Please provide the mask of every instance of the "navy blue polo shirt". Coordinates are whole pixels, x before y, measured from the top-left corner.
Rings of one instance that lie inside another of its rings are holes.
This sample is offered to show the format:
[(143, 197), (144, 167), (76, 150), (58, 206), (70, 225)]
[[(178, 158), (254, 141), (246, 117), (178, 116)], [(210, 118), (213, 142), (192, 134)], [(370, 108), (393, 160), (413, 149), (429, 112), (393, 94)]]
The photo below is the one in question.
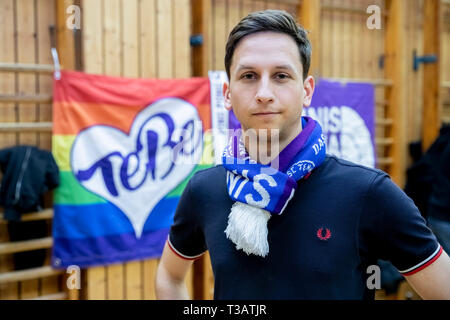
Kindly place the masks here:
[(269, 255), (264, 258), (236, 250), (234, 245), (226, 236), (225, 231), (232, 202), (227, 192), (226, 181), (226, 171), (221, 165), (197, 173), (191, 178), (180, 199), (169, 234), (168, 242), (173, 251), (185, 259), (195, 259), (209, 250), (215, 281), (214, 299), (374, 299), (374, 291), (367, 287), (366, 280), (374, 272), (366, 270), (379, 259), (390, 260), (403, 275), (409, 275), (428, 266), (440, 255), (442, 249), (411, 199), (391, 181), (388, 175), (382, 171), (365, 167), (327, 155), (323, 164), (312, 172), (308, 178), (300, 180), (297, 190), (282, 215), (271, 217), (268, 223)]

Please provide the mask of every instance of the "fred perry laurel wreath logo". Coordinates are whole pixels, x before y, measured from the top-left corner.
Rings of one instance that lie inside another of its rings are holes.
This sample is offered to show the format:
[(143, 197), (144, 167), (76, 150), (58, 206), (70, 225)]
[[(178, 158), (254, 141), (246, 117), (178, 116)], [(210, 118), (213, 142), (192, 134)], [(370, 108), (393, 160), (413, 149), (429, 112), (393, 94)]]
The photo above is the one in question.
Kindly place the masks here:
[(330, 229), (326, 228), (319, 228), (317, 231), (317, 236), (320, 240), (325, 241), (331, 238), (331, 233)]

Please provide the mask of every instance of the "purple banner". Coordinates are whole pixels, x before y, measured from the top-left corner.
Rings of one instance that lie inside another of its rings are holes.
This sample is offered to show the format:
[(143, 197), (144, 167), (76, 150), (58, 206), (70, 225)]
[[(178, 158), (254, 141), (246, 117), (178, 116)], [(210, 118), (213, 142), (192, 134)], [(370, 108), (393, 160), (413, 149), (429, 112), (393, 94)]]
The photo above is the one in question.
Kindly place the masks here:
[(303, 115), (307, 115), (315, 119), (321, 124), (326, 140), (328, 154), (333, 154), (343, 159), (347, 160), (370, 167), (375, 167), (375, 161), (376, 157), (374, 140), (375, 132), (374, 115), (375, 111), (374, 106), (374, 86), (369, 83), (343, 83), (324, 79), (320, 79), (317, 83), (313, 96), (311, 106), (307, 108), (303, 108)]

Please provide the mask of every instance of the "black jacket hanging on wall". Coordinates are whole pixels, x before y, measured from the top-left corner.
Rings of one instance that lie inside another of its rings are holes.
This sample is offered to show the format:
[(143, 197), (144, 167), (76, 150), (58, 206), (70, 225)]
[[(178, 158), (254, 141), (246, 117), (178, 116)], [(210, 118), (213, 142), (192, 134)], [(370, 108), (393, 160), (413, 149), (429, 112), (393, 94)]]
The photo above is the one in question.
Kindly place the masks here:
[(0, 192), (0, 203), (4, 208), (4, 219), (12, 221), (20, 221), (21, 213), (36, 211), (41, 210), (43, 205), (42, 200), (43, 194), (59, 185), (59, 169), (52, 155), (49, 151), (42, 150), (32, 146), (16, 146), (0, 150), (0, 167), (3, 173)]
[(427, 219), (429, 214), (436, 216), (439, 212), (441, 213), (438, 218), (450, 221), (450, 173), (448, 161), (450, 156), (448, 151), (450, 143), (450, 125), (443, 125), (440, 130), (440, 134), (424, 154), (420, 154), (417, 150), (421, 150), (421, 143), (415, 143), (410, 150), (414, 155), (415, 161), (411, 167), (407, 169), (407, 179), (405, 187), (405, 193), (412, 198), (419, 209), (423, 217)]

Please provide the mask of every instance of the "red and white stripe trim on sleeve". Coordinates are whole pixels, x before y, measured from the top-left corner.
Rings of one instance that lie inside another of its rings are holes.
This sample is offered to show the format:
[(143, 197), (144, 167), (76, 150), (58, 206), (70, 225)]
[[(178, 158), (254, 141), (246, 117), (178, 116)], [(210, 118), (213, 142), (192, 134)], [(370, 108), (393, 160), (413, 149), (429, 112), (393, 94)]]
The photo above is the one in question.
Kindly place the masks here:
[(170, 241), (169, 237), (168, 236), (167, 241), (168, 245), (171, 250), (178, 256), (183, 259), (188, 260), (195, 260), (204, 254), (205, 252), (202, 253), (198, 255), (193, 256), (189, 256), (185, 255), (180, 252), (174, 247)]
[(441, 245), (439, 245), (437, 249), (427, 258), (418, 264), (410, 268), (405, 270), (399, 271), (403, 276), (409, 276), (414, 274), (424, 269), (430, 265), (439, 258), (439, 257), (442, 253), (443, 249)]

